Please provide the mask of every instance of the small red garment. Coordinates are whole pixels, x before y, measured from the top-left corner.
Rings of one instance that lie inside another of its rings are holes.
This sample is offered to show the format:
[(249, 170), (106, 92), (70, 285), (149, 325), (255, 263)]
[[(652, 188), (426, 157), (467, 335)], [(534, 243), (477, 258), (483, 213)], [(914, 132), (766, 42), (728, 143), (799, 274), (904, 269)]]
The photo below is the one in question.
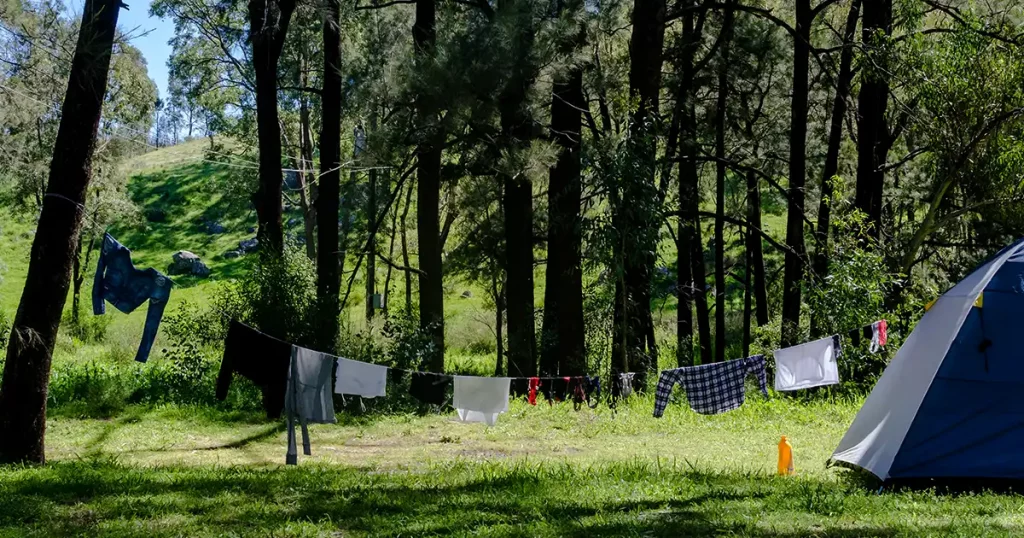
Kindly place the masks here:
[(538, 389), (541, 385), (539, 377), (530, 377), (528, 383), (528, 402), (532, 405), (536, 405), (536, 397)]
[(887, 342), (887, 323), (885, 319), (878, 321), (878, 341), (880, 346), (884, 347)]

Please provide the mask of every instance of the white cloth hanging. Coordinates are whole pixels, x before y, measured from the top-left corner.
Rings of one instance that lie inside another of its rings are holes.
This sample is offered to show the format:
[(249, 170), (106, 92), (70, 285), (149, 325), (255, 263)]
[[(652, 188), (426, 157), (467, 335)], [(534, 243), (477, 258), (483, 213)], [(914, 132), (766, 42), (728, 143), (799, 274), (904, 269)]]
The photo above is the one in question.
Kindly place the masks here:
[(385, 393), (388, 367), (342, 358), (337, 358), (337, 375), (334, 392), (339, 394), (359, 396), (365, 398), (384, 397)]
[(454, 376), (454, 383), (453, 407), (455, 407), (460, 420), (464, 422), (483, 422), (490, 426), (494, 425), (499, 414), (507, 411), (510, 388), (510, 378), (496, 377)]
[(839, 383), (839, 377), (837, 359), (841, 353), (841, 349), (838, 335), (775, 351), (774, 356), (776, 368), (774, 385), (776, 391), (789, 391), (805, 389), (818, 386), (830, 385)]

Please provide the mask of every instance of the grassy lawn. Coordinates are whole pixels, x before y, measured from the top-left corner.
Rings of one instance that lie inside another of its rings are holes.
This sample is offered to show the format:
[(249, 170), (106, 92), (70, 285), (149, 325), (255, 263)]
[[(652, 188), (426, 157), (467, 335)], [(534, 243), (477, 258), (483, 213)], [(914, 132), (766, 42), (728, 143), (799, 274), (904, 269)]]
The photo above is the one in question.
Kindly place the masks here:
[[(782, 399), (751, 399), (743, 409), (707, 418), (674, 404), (660, 421), (649, 416), (653, 404), (649, 397), (634, 400), (614, 414), (604, 406), (575, 412), (569, 404), (531, 407), (516, 401), (494, 428), (454, 422), (451, 415), (339, 416), (340, 424), (311, 426), (313, 457), (300, 457), (299, 467), (284, 467), (284, 426), (252, 414), (223, 412), (199, 407), (131, 407), (109, 420), (50, 419), (48, 434), (49, 465), (39, 467), (0, 467), (0, 536), (511, 536), (1013, 536), (1024, 532), (1024, 496), (989, 493), (945, 495), (930, 491), (876, 492), (875, 486), (847, 471), (823, 467), (860, 402), (802, 404)], [(797, 460), (798, 477), (773, 477), (776, 443), (781, 433), (790, 436)]]

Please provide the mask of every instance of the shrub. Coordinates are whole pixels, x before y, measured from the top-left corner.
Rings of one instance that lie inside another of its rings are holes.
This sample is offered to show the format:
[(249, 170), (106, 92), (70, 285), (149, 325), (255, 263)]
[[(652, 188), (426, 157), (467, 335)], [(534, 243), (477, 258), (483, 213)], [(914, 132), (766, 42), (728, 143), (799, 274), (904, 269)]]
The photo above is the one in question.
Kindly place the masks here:
[[(807, 280), (806, 302), (819, 335), (838, 334), (845, 338), (847, 332), (884, 317), (894, 326), (898, 316), (886, 309), (886, 300), (891, 290), (899, 284), (899, 276), (890, 272), (880, 249), (863, 233), (864, 215), (858, 211), (847, 210), (841, 205), (834, 222), (835, 238), (829, 249), (830, 262), (828, 275), (823, 280), (813, 276)], [(843, 390), (861, 391), (870, 389), (889, 361), (887, 352), (874, 354), (867, 352), (867, 344), (858, 347), (844, 345), (843, 356), (839, 363)], [(895, 348), (894, 341), (888, 347)]]
[(107, 331), (112, 322), (113, 318), (108, 316), (80, 315), (76, 318), (71, 311), (67, 311), (63, 314), (61, 325), (73, 339), (83, 343), (97, 343), (101, 342), (105, 339)]

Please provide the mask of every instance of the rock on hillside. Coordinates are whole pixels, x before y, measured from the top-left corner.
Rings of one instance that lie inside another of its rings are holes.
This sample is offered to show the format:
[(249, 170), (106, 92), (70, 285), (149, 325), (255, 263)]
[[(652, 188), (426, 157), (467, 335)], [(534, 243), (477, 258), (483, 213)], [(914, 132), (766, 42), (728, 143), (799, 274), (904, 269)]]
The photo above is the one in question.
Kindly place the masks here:
[(209, 276), (211, 271), (205, 263), (201, 261), (199, 256), (189, 251), (182, 250), (177, 252), (172, 255), (172, 263), (169, 269), (170, 275), (179, 275), (188, 274), (200, 277), (205, 277)]

